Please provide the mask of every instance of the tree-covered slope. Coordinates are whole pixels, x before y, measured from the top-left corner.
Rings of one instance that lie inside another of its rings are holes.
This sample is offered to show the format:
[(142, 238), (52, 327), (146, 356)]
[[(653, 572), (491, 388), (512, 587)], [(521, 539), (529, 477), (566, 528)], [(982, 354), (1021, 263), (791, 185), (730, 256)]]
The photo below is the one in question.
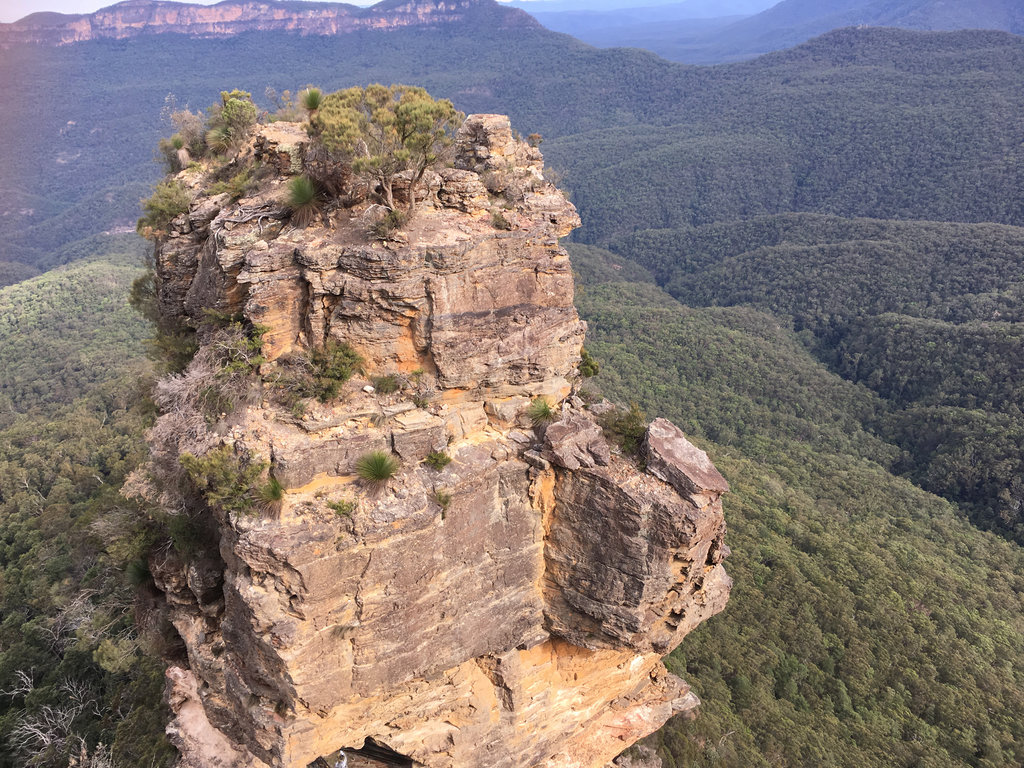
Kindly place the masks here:
[(0, 425), (9, 414), (40, 410), (42, 406), (71, 403), (89, 392), (97, 383), (119, 379), (133, 371), (126, 362), (142, 357), (142, 342), (149, 331), (128, 304), (127, 296), (132, 280), (137, 276), (142, 260), (143, 242), (133, 234), (115, 238), (98, 237), (65, 249), (61, 256), (74, 263), (0, 290), (0, 406)]
[(641, 231), (613, 242), (612, 248), (649, 268), (665, 290), (689, 306), (749, 306), (773, 313), (781, 322), (810, 334), (817, 357), (846, 379), (864, 384), (882, 397), (886, 409), (864, 424), (904, 451), (891, 467), (932, 491), (961, 504), (974, 522), (1024, 543), (1024, 442), (1024, 325), (1020, 301), (1024, 293), (1024, 229), (1002, 225), (887, 221), (792, 214), (685, 229)]
[(769, 315), (747, 308), (686, 308), (650, 283), (616, 281), (644, 279), (637, 267), (600, 249), (573, 247), (572, 256), (583, 285), (577, 303), (589, 324), (588, 347), (601, 362), (600, 390), (617, 401), (637, 400), (649, 414), (671, 417), (708, 450), (733, 487), (726, 500), (732, 554), (726, 564), (736, 583), (727, 611), (691, 635), (670, 660), (670, 666), (692, 682), (705, 703), (696, 722), (672, 722), (657, 735), (667, 766), (983, 766), (994, 768), (1021, 763), (1024, 714), (1023, 552), (1019, 547), (972, 528), (950, 504), (889, 473), (884, 463), (900, 452), (861, 427), (885, 406), (871, 391), (828, 372), (792, 331)]
[(935, 31), (940, 30), (981, 29), (1001, 30), (1019, 35), (1024, 33), (1024, 11), (1015, 0), (975, 0), (969, 3), (938, 0), (783, 0), (773, 7), (692, 41), (677, 60), (695, 63), (711, 63), (746, 58), (797, 45), (813, 37), (841, 27), (860, 26), (885, 27)]
[(594, 243), (641, 228), (682, 226), (796, 210), (854, 216), (1024, 223), (1020, 178), (1024, 105), (1018, 74), (1024, 69), (1024, 40), (996, 32), (916, 33), (894, 30), (843, 30), (757, 61), (715, 68), (685, 67), (637, 50), (598, 50), (544, 29), (503, 30), (482, 25), (472, 29), (368, 33), (332, 38), (299, 38), (283, 34), (249, 34), (225, 40), (194, 40), (172, 35), (50, 48), (16, 47), (0, 52), (7, 107), (0, 116), (3, 196), (19, 203), (0, 222), (1, 260), (47, 265), (60, 243), (132, 222), (145, 182), (159, 175), (152, 148), (172, 127), (156, 118), (169, 91), (196, 109), (214, 102), (224, 87), (241, 87), (261, 97), (267, 85), (280, 91), (313, 82), (328, 90), (375, 81), (419, 83), (437, 97), (450, 97), (460, 110), (509, 113), (522, 133), (540, 132), (549, 164), (562, 171), (586, 224), (579, 237)]
[(143, 570), (129, 565), (148, 545), (146, 517), (119, 495), (118, 488), (145, 453), (142, 435), (148, 416), (144, 385), (138, 377), (147, 370), (140, 341), (147, 329), (127, 308), (127, 288), (139, 272), (138, 243), (97, 240), (78, 249), (85, 260), (0, 290), (0, 369), (3, 397), (0, 419), (0, 692), (0, 766), (7, 768), (65, 768), (85, 750), (88, 766), (166, 766), (173, 754), (162, 733), (164, 723), (162, 667), (140, 637), (133, 620), (146, 620), (146, 584)]

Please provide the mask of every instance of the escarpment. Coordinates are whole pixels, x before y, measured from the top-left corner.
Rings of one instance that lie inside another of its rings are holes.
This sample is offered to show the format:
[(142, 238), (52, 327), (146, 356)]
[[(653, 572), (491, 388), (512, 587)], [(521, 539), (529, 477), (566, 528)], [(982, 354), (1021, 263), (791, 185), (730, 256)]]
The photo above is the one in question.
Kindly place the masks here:
[[(346, 202), (316, 210), (308, 227), (297, 227), (285, 198), (290, 179), (315, 160), (302, 126), (282, 122), (259, 128), (234, 168), (191, 167), (177, 177), (194, 195), (189, 210), (173, 219), (156, 252), (158, 299), (164, 319), (197, 329), (199, 350), (186, 371), (161, 381), (155, 398), (163, 411), (151, 434), (152, 460), (135, 489), (163, 506), (176, 544), (152, 555), (151, 572), (165, 599), (160, 613), (181, 637), (168, 642), (172, 733), (187, 765), (303, 767), (340, 749), (378, 751), (432, 768), (600, 767), (676, 713), (693, 711), (698, 699), (660, 661), (695, 625), (724, 608), (728, 595), (721, 495), (728, 487), (709, 461), (672, 425), (660, 419), (648, 429), (645, 471), (612, 444), (577, 392), (584, 328), (574, 308), (570, 261), (557, 242), (579, 223), (574, 209), (545, 178), (539, 151), (514, 138), (506, 117), (474, 114), (459, 129), (452, 166), (428, 172), (415, 190), (397, 180), (397, 200), (417, 194), (416, 216), (394, 230), (366, 189), (350, 183)], [(253, 182), (237, 199), (214, 183), (246, 168)]]
[(411, 0), (378, 3), (368, 8), (334, 2), (298, 3), (276, 0), (222, 0), (214, 5), (161, 0), (125, 0), (88, 14), (34, 13), (12, 23), (0, 23), (0, 46), (29, 43), (60, 45), (103, 39), (126, 39), (153, 34), (183, 34), (211, 38), (227, 37), (244, 33), (276, 31), (305, 35), (330, 36), (367, 31), (384, 31), (413, 28), (435, 28), (482, 20), (503, 27), (539, 27), (539, 23), (523, 11), (499, 6), (491, 0)]

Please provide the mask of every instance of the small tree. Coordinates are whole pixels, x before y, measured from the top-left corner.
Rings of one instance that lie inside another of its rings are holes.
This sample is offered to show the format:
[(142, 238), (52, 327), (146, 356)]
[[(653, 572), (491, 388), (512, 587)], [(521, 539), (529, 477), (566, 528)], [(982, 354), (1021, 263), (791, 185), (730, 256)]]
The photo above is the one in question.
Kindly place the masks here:
[(250, 93), (237, 90), (221, 91), (221, 103), (212, 105), (209, 109), (208, 130), (206, 140), (209, 147), (215, 151), (223, 151), (240, 145), (248, 136), (257, 120), (258, 112)]
[(137, 221), (137, 232), (144, 237), (155, 240), (165, 236), (173, 219), (189, 210), (191, 195), (188, 189), (176, 179), (166, 179), (156, 185), (151, 197), (140, 201), (145, 214)]
[(330, 152), (342, 154), (350, 159), (354, 172), (364, 176), (380, 187), (383, 205), (394, 211), (393, 181), (398, 174), (412, 170), (408, 209), (411, 216), (415, 208), (415, 189), (428, 169), (441, 161), (463, 117), (447, 99), (434, 100), (423, 88), (401, 85), (386, 86), (375, 84), (364, 88), (356, 87), (323, 96), (318, 111), (311, 118), (310, 130)]
[(303, 108), (311, 115), (319, 110), (323, 97), (323, 95), (319, 88), (308, 86), (300, 95), (300, 100)]

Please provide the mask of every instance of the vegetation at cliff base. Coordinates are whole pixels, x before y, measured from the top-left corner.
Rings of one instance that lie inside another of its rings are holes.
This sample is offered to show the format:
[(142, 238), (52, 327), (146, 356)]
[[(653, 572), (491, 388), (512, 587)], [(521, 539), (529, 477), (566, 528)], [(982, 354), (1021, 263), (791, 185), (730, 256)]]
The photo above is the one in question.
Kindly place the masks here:
[(601, 249), (573, 247), (574, 266), (586, 278), (576, 302), (589, 325), (588, 346), (604, 365), (596, 381), (606, 395), (621, 402), (634, 397), (650, 415), (670, 418), (710, 454), (733, 488), (724, 500), (732, 554), (725, 563), (735, 585), (725, 612), (697, 628), (668, 660), (668, 667), (691, 682), (704, 703), (695, 722), (672, 721), (655, 737), (666, 766), (766, 766), (780, 763), (821, 766), (903, 765), (1000, 767), (1024, 762), (1024, 554), (1020, 547), (972, 527), (952, 505), (889, 473), (888, 466), (902, 451), (865, 428), (887, 405), (873, 391), (829, 372), (789, 327), (763, 312), (744, 307), (696, 309), (683, 306), (649, 282), (623, 282), (622, 274), (643, 278), (645, 270)]
[(116, 491), (146, 453), (142, 435), (153, 414), (145, 393), (152, 381), (138, 378), (147, 371), (142, 345), (146, 325), (127, 305), (127, 290), (139, 268), (137, 240), (98, 238), (80, 249), (86, 260), (0, 290), (0, 367), (4, 403), (0, 413), (0, 669), (0, 766), (7, 768), (66, 768), (70, 757), (112, 761), (116, 765), (168, 766), (174, 754), (162, 732), (167, 713), (162, 703), (163, 667), (136, 629), (135, 620), (144, 616), (148, 592), (137, 593), (129, 565), (145, 552), (149, 535), (138, 522), (146, 517)]

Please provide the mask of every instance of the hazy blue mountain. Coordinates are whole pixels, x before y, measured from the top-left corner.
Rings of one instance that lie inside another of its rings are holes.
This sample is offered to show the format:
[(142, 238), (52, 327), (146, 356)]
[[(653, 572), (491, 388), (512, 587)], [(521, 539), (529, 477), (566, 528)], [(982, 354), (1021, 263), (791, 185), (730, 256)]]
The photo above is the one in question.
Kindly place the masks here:
[(753, 16), (740, 20), (701, 39), (685, 42), (686, 48), (677, 50), (673, 59), (693, 63), (713, 63), (750, 57), (796, 45), (828, 30), (849, 26), (874, 26), (936, 31), (948, 31), (962, 29), (995, 29), (1017, 34), (1024, 34), (1024, 6), (1017, 0), (975, 0), (971, 2), (950, 2), (946, 0), (784, 0), (776, 5)]
[(503, 5), (524, 9), (534, 15), (567, 12), (581, 12), (597, 14), (618, 14), (643, 13), (658, 14), (668, 18), (707, 18), (732, 15), (747, 15), (759, 12), (774, 5), (779, 0), (637, 0), (633, 2), (626, 0), (514, 0)]
[(893, 27), (917, 30), (946, 31), (965, 29), (994, 29), (1024, 35), (1024, 5), (1017, 0), (978, 0), (974, 2), (950, 2), (946, 0), (783, 0), (777, 3), (766, 0), (729, 0), (719, 3), (702, 0), (657, 4), (644, 0), (642, 5), (632, 6), (624, 0), (609, 0), (595, 4), (585, 4), (571, 0), (520, 0), (510, 5), (526, 10), (549, 29), (569, 34), (598, 47), (627, 46), (645, 48), (677, 62), (711, 64), (744, 59), (797, 45), (823, 33), (847, 26)]
[(596, 3), (585, 3), (574, 0), (520, 0), (509, 4), (527, 11), (548, 29), (569, 34), (598, 47), (634, 47), (647, 49), (670, 59), (681, 60), (687, 51), (704, 39), (738, 21), (771, 7), (778, 0), (686, 0), (657, 4), (642, 0), (640, 4), (630, 4), (624, 0), (608, 0)]

